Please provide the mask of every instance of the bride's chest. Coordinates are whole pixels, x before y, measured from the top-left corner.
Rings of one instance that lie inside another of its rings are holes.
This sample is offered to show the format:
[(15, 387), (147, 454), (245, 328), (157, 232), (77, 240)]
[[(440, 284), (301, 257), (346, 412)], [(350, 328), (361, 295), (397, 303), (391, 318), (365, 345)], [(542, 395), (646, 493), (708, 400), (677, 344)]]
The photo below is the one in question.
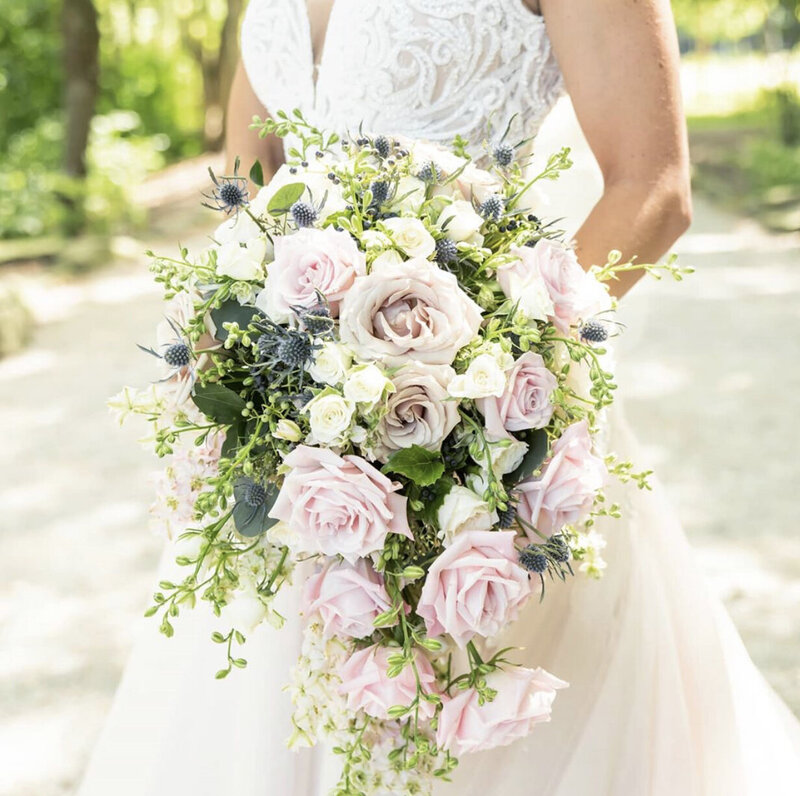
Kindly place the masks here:
[(288, 0), (251, 0), (243, 26), (243, 58), (256, 92), (269, 110), (298, 106), (316, 123), (341, 129), (363, 123), (366, 129), (379, 129), (445, 141), (457, 133), (477, 141), (488, 117), (504, 124), (514, 116), (521, 132), (531, 135), (560, 92), (562, 84), (543, 21), (529, 10), (522, 0)]

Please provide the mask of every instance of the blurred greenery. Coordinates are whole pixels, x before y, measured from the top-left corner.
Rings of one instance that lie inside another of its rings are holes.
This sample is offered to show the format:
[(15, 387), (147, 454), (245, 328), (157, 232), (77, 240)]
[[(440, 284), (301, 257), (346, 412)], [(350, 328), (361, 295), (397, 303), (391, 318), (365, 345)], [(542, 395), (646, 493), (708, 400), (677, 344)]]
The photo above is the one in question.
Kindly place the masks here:
[(757, 217), (768, 226), (779, 231), (800, 231), (800, 95), (795, 85), (787, 84), (763, 92), (748, 106), (732, 114), (689, 117), (689, 124), (696, 189), (733, 209)]
[(236, 58), (236, 37), (243, 0), (95, 0), (100, 35), (98, 92), (86, 156), (89, 171), (85, 181), (63, 175), (65, 131), (62, 0), (1, 0), (0, 11), (0, 239), (31, 236), (110, 232), (122, 223), (135, 223), (138, 215), (130, 200), (131, 188), (151, 172), (169, 163), (220, 147), (224, 130), (222, 111)]

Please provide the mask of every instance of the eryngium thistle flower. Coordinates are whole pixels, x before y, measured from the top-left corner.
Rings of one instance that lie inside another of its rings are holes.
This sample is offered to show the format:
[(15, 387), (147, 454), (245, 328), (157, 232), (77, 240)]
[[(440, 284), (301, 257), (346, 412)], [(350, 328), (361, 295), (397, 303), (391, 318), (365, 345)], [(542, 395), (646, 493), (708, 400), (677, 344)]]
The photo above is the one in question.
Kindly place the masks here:
[(479, 207), (479, 212), (485, 219), (489, 220), (498, 221), (502, 216), (504, 209), (504, 200), (502, 196), (495, 194), (488, 197)]
[(609, 333), (607, 327), (600, 321), (592, 319), (583, 324), (579, 329), (579, 334), (582, 341), (593, 343), (602, 343), (609, 339)]
[(501, 143), (494, 148), (493, 157), (497, 164), (503, 167), (510, 165), (513, 160), (514, 154), (514, 148), (509, 144), (505, 143)]

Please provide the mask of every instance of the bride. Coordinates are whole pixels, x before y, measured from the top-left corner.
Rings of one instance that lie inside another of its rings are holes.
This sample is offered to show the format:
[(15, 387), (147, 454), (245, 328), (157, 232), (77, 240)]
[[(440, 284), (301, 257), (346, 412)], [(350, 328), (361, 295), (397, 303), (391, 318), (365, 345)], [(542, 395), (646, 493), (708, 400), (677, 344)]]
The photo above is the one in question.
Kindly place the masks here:
[[(278, 139), (258, 140), (247, 128), (251, 117), (270, 109), (300, 107), (311, 121), (336, 130), (362, 120), (365, 129), (449, 142), (457, 132), (468, 137), (476, 154), (488, 117), (512, 126), (519, 139), (532, 137), (562, 91), (569, 90), (579, 119), (603, 173), (605, 192), (575, 237), (583, 265), (602, 262), (611, 247), (652, 262), (663, 254), (686, 228), (690, 213), (687, 149), (677, 77), (678, 52), (668, 0), (335, 0), (251, 0), (243, 26), (242, 62), (232, 91), (228, 151), (276, 170), (284, 156)], [(706, 590), (679, 525), (661, 494), (619, 485), (608, 498), (624, 505), (624, 520), (606, 525), (608, 571), (600, 585), (580, 577), (550, 590), (543, 604), (531, 605), (500, 642), (524, 648), (522, 656), (567, 680), (572, 686), (559, 696), (552, 722), (511, 746), (464, 758), (451, 784), (436, 785), (440, 796), (790, 796), (800, 789), (800, 726), (754, 668), (727, 616)], [(288, 752), (290, 705), (283, 687), (299, 648), (300, 628), (292, 624), (278, 634), (264, 626), (247, 641), (248, 669), (222, 682), (213, 679), (216, 651), (207, 639), (215, 620), (199, 608), (185, 617), (172, 640), (161, 639), (150, 624), (143, 628), (81, 790), (82, 796), (323, 796), (332, 783), (333, 758), (322, 749)], [(611, 447), (627, 460), (640, 457), (619, 413), (611, 417)], [(282, 612), (291, 618), (296, 592), (288, 592)], [(615, 286), (620, 297), (633, 287), (633, 276)]]

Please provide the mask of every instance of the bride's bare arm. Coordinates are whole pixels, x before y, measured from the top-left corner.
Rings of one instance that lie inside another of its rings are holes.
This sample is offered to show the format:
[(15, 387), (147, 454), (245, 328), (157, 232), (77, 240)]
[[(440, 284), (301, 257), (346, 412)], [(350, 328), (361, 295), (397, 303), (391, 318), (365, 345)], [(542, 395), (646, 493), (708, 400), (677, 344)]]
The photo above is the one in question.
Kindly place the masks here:
[(265, 117), (265, 109), (253, 91), (241, 61), (236, 72), (229, 97), (226, 136), (226, 153), (228, 173), (232, 172), (234, 160), (238, 155), (241, 159), (241, 174), (248, 175), (251, 167), (255, 160), (260, 160), (264, 171), (265, 179), (269, 179), (283, 162), (283, 151), (281, 141), (272, 135), (262, 140), (249, 126), (254, 115)]
[[(626, 257), (636, 255), (640, 261), (652, 262), (663, 255), (688, 226), (691, 215), (690, 183), (686, 134), (679, 83), (679, 52), (669, 0), (544, 0), (541, 4), (552, 43), (582, 128), (600, 166), (604, 179), (604, 194), (576, 235), (577, 251), (583, 266), (605, 263), (609, 249), (619, 248)], [(619, 297), (629, 290), (641, 274), (626, 275), (611, 288)]]

